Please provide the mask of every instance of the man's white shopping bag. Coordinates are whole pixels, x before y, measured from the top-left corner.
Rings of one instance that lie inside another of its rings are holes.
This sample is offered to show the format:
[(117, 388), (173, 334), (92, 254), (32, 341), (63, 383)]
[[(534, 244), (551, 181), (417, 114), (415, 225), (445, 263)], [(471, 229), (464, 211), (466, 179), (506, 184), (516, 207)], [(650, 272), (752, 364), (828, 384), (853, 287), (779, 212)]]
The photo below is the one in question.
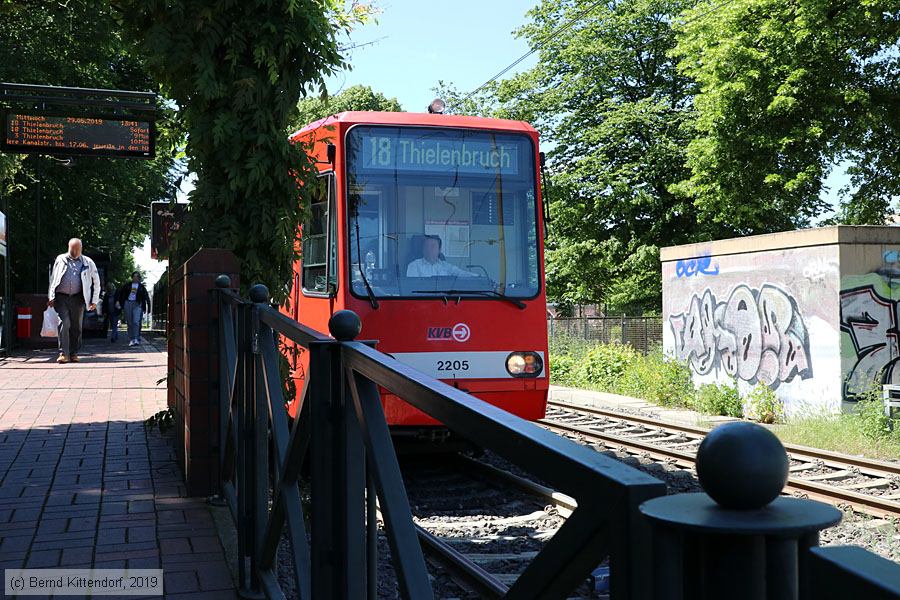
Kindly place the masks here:
[(54, 338), (58, 336), (58, 327), (60, 319), (54, 308), (48, 307), (43, 314), (43, 323), (41, 333), (41, 337), (47, 337)]

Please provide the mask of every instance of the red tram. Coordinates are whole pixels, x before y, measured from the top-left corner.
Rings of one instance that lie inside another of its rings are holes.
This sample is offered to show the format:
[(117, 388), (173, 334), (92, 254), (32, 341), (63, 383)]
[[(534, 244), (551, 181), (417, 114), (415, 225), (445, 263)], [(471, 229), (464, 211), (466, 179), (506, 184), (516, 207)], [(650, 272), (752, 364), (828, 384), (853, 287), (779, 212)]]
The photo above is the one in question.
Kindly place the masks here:
[[(329, 318), (336, 310), (351, 309), (362, 318), (361, 338), (378, 340), (378, 348), (398, 360), (523, 418), (536, 419), (544, 417), (548, 387), (546, 308), (543, 263), (544, 215), (539, 179), (538, 133), (525, 122), (425, 113), (344, 112), (313, 123), (291, 135), (292, 142), (304, 144), (320, 167), (308, 219), (301, 228), (301, 258), (295, 265), (291, 293), (283, 313), (315, 329), (326, 331)], [(395, 428), (437, 424), (431, 418), (386, 392), (382, 399), (389, 424)], [(297, 390), (302, 389), (308, 364), (302, 348), (286, 348)], [(293, 416), (298, 406), (295, 401), (289, 408)]]

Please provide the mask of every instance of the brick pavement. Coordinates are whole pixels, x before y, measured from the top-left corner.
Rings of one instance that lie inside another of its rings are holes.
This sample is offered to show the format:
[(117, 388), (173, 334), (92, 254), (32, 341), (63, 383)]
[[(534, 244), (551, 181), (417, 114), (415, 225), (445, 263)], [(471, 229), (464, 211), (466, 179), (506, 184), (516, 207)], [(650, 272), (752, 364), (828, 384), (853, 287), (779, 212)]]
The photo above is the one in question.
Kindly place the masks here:
[(164, 568), (166, 599), (235, 598), (232, 579), (211, 514), (202, 498), (186, 498), (182, 475), (176, 459), (171, 431), (161, 434), (156, 427), (145, 427), (144, 420), (166, 408), (165, 384), (156, 382), (166, 376), (166, 355), (160, 339), (131, 350), (122, 339), (114, 345), (105, 340), (87, 340), (80, 364), (56, 365), (56, 351), (30, 351), (0, 362), (0, 568)]

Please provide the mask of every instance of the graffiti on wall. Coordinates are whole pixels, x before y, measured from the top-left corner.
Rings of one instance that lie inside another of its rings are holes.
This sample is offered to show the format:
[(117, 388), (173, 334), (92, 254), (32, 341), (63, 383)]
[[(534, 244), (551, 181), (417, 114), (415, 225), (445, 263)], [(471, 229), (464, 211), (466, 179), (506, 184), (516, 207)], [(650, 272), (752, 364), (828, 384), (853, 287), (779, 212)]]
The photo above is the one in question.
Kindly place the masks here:
[(897, 301), (881, 296), (871, 284), (859, 287), (843, 290), (841, 294), (841, 329), (849, 335), (853, 345), (856, 360), (844, 379), (844, 399), (855, 400), (856, 396), (870, 389), (874, 383), (900, 383), (900, 368), (896, 367), (900, 356), (899, 332), (897, 325)]
[(774, 388), (797, 377), (804, 379), (812, 377), (808, 330), (794, 298), (780, 288), (767, 283), (757, 290), (743, 284), (735, 287), (725, 299), (718, 299), (710, 289), (706, 289), (701, 296), (693, 295), (685, 312), (669, 316), (669, 322), (674, 334), (676, 355), (683, 360), (687, 360), (694, 371), (701, 375), (722, 371), (731, 378), (737, 378), (751, 383), (762, 382)]
[(718, 264), (713, 265), (711, 256), (706, 255), (692, 258), (677, 260), (675, 269), (677, 277), (690, 277), (701, 274), (710, 275), (717, 275), (719, 272)]

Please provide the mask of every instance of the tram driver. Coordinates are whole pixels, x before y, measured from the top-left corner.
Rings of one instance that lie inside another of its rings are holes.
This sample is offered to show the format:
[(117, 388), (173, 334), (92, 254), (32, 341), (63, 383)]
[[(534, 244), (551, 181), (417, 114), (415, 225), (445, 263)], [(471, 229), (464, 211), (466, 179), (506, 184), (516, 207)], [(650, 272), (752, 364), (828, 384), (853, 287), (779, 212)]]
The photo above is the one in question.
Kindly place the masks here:
[(445, 260), (441, 255), (442, 239), (437, 235), (425, 235), (423, 242), (422, 252), (424, 257), (411, 261), (407, 269), (407, 277), (437, 277), (444, 276), (477, 277), (478, 275), (465, 270)]

